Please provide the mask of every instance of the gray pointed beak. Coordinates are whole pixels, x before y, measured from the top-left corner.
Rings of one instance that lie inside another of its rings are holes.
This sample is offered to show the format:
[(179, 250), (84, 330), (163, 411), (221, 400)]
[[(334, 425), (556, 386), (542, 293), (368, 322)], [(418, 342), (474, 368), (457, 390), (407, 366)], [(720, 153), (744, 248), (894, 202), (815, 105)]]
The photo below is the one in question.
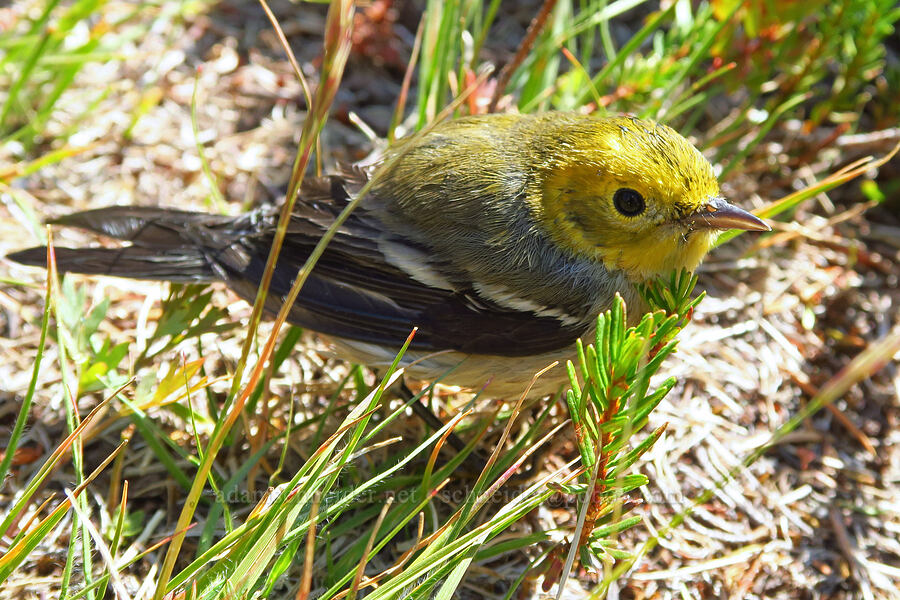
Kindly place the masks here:
[(721, 230), (736, 229), (751, 231), (770, 231), (771, 227), (759, 218), (744, 210), (727, 202), (721, 198), (713, 198), (703, 205), (695, 212), (687, 217), (686, 221), (691, 224), (694, 229), (717, 229)]

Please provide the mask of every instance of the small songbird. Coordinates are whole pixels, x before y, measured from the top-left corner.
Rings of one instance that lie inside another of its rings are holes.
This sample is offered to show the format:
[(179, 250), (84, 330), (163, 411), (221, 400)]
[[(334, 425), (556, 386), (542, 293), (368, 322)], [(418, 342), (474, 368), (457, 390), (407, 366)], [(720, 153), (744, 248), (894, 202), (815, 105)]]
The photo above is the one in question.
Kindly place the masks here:
[[(290, 311), (290, 322), (328, 336), (344, 358), (378, 368), (389, 365), (414, 326), (419, 328), (404, 362), (425, 358), (408, 369), (409, 376), (477, 389), (491, 380), (487, 393), (498, 396), (519, 395), (535, 371), (570, 356), (575, 339), (590, 334), (598, 313), (608, 308), (618, 291), (632, 308), (641, 306), (635, 285), (673, 270), (696, 268), (723, 229), (769, 230), (765, 222), (722, 199), (711, 164), (683, 137), (669, 127), (630, 117), (605, 118), (553, 112), (539, 115), (483, 115), (451, 120), (397, 142), (370, 174), (359, 171), (308, 180), (299, 194), (270, 289), (267, 309), (277, 310), (304, 262), (324, 232), (370, 175), (374, 180), (368, 194), (339, 230), (315, 267)], [(120, 248), (55, 248), (59, 271), (178, 282), (223, 281), (243, 299), (254, 301), (275, 231), (279, 209), (267, 206), (234, 218), (165, 208), (116, 206), (72, 214), (52, 221), (128, 242)], [(45, 265), (46, 248), (33, 248), (9, 255), (12, 260), (31, 265)], [(560, 367), (540, 379), (535, 393), (555, 391), (566, 373)]]

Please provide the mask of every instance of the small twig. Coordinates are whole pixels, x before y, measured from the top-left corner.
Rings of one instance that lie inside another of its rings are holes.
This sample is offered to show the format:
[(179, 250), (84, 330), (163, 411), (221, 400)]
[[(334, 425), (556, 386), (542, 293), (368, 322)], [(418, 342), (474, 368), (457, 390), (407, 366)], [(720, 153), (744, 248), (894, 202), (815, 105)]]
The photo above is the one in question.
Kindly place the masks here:
[(856, 580), (863, 598), (869, 599), (874, 597), (871, 590), (865, 571), (860, 563), (856, 550), (851, 540), (848, 532), (842, 521), (842, 516), (840, 511), (833, 507), (829, 511), (829, 519), (836, 537), (838, 546), (845, 557), (847, 561), (852, 579)]
[[(869, 438), (852, 420), (833, 404), (827, 404), (826, 408), (875, 460), (878, 460), (878, 454), (873, 444)], [(803, 391), (811, 397), (815, 397), (819, 390), (814, 386), (795, 377), (793, 380)]]
[(488, 108), (489, 113), (495, 112), (499, 101), (512, 75), (525, 59), (531, 50), (538, 35), (543, 29), (558, 0), (545, 0), (540, 10), (531, 22), (524, 38), (513, 60), (506, 64), (501, 71), (498, 77), (496, 86)]
[(396, 107), (388, 130), (388, 141), (392, 143), (396, 137), (396, 130), (403, 117), (410, 87), (412, 79), (419, 56), (421, 52), (421, 45), (424, 29), (424, 15), (418, 26), (409, 62), (402, 81), (400, 93), (398, 94)]

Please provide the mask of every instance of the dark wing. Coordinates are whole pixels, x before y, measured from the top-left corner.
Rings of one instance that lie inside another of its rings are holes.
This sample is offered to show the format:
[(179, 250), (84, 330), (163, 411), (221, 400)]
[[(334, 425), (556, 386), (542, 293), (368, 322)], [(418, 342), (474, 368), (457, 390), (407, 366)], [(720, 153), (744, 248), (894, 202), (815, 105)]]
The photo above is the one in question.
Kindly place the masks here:
[[(586, 330), (585, 324), (565, 325), (557, 319), (502, 307), (480, 295), (446, 264), (431, 264), (431, 268), (446, 271), (449, 289), (427, 285), (391, 263), (381, 249), (386, 238), (424, 257), (429, 256), (429, 249), (385, 231), (374, 215), (365, 208), (365, 199), (339, 230), (307, 280), (290, 314), (291, 322), (328, 335), (400, 348), (414, 326), (419, 328), (411, 347), (417, 350), (436, 351), (451, 349), (467, 353), (509, 356), (526, 356), (558, 349), (569, 345)], [(297, 202), (270, 289), (270, 310), (277, 310), (289, 291), (295, 276), (325, 231), (348, 201), (347, 188), (358, 188), (358, 183), (342, 177), (312, 179), (304, 188)], [(269, 213), (265, 223), (254, 226), (255, 234), (245, 236), (237, 247), (231, 246), (217, 262), (226, 270), (222, 275), (236, 292), (252, 302), (263, 273), (278, 214)]]
[[(564, 323), (554, 318), (501, 306), (485, 297), (448, 261), (442, 262), (430, 248), (382, 225), (375, 211), (366, 207), (366, 199), (340, 228), (306, 282), (289, 315), (293, 323), (329, 335), (399, 348), (415, 326), (419, 328), (411, 347), (426, 351), (455, 350), (467, 353), (524, 357), (568, 346), (587, 329), (587, 322)], [(272, 209), (260, 209), (236, 218), (151, 207), (109, 207), (66, 216), (54, 222), (85, 229), (126, 242), (118, 248), (56, 248), (59, 271), (185, 282), (224, 280), (235, 292), (252, 303), (263, 274), (279, 214)], [(312, 179), (300, 193), (270, 288), (267, 310), (277, 311), (309, 254), (349, 200), (348, 191), (357, 192), (365, 180), (362, 171), (350, 171), (341, 176)], [(46, 261), (46, 248), (31, 248), (8, 257), (22, 263), (43, 266)], [(396, 255), (386, 257), (387, 248)]]

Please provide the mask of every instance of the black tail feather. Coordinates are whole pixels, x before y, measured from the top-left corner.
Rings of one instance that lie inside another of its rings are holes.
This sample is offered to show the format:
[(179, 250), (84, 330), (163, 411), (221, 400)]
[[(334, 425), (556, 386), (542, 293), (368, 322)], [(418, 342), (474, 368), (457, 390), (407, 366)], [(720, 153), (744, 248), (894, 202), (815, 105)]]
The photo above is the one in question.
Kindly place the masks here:
[[(153, 280), (160, 280), (184, 283), (192, 283), (214, 281), (219, 279), (205, 255), (200, 250), (180, 249), (162, 250), (132, 246), (120, 248), (74, 248), (55, 247), (54, 252), (58, 271), (95, 275), (101, 275)], [(47, 266), (47, 247), (34, 247), (8, 255), (8, 259), (30, 266)]]
[(196, 242), (189, 233), (192, 227), (215, 227), (235, 221), (233, 217), (215, 215), (164, 208), (123, 206), (114, 206), (74, 213), (49, 221), (49, 223), (84, 229), (102, 235), (121, 240), (131, 242), (135, 245), (151, 248), (179, 248)]
[[(210, 252), (220, 252), (236, 239), (235, 234), (228, 226), (236, 221), (233, 217), (150, 207), (113, 207), (75, 213), (50, 221), (55, 224), (80, 228), (130, 243), (126, 246), (117, 248), (55, 248), (56, 263), (59, 271), (186, 283), (212, 281), (222, 279), (210, 258)], [(46, 247), (35, 247), (7, 255), (10, 260), (32, 266), (46, 266)]]

